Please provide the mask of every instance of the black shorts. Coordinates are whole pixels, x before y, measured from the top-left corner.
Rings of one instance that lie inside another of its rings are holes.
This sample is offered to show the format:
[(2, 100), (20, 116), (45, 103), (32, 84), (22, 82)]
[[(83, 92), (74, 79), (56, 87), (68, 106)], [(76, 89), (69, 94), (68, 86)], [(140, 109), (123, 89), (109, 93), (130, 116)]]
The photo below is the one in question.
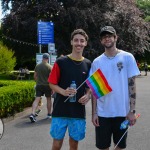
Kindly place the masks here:
[(51, 90), (49, 86), (50, 85), (36, 85), (36, 89), (35, 87), (36, 91), (36, 97), (40, 97), (44, 95), (45, 93), (45, 97), (51, 97)]
[[(127, 129), (122, 129), (121, 131), (120, 127), (121, 123), (125, 120), (125, 117), (121, 117), (109, 118), (99, 117), (99, 122), (100, 126), (95, 128), (96, 134), (96, 147), (100, 149), (105, 149), (110, 147), (111, 145), (111, 138), (113, 134), (113, 141), (115, 145), (116, 145), (126, 130)], [(125, 134), (125, 135), (121, 141), (120, 142), (118, 146), (118, 147), (122, 149), (126, 148), (126, 144), (127, 134)]]

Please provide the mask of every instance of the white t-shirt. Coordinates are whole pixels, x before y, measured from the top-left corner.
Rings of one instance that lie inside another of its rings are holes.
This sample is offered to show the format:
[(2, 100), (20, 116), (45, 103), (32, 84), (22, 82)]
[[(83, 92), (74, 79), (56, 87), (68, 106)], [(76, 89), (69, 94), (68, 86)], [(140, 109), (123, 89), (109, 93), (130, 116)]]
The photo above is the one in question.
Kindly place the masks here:
[(140, 72), (136, 63), (135, 59), (132, 54), (121, 50), (115, 57), (113, 57), (110, 59), (104, 54), (101, 55), (94, 60), (91, 67), (90, 74), (90, 75), (94, 73), (97, 69), (100, 69), (103, 73), (108, 83), (112, 89), (112, 92), (98, 99), (97, 100), (97, 110), (98, 116), (105, 117), (125, 117), (129, 111), (130, 107), (130, 103), (128, 85), (128, 78), (139, 75), (141, 73)]

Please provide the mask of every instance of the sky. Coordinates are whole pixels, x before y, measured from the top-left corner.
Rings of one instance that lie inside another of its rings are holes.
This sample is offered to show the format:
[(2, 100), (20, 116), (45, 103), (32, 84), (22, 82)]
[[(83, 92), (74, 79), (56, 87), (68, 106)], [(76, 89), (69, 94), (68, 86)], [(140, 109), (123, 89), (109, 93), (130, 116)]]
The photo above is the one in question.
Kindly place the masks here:
[(1, 0), (0, 1), (0, 21), (3, 17), (2, 13)]
[[(1, 4), (1, 0), (0, 1), (0, 20), (3, 18), (4, 14), (2, 14), (2, 9)], [(9, 13), (9, 12), (10, 11), (6, 12)]]
[(1, 4), (1, 0), (0, 2), (0, 20), (2, 17), (2, 11)]

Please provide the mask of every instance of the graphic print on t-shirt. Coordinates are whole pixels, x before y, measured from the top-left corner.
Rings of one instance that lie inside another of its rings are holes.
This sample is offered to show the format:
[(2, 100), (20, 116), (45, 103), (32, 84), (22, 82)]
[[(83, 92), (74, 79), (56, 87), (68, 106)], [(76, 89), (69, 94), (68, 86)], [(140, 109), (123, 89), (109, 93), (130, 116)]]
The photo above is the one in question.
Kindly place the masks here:
[(118, 62), (117, 65), (119, 72), (120, 73), (123, 68), (123, 63), (122, 62)]

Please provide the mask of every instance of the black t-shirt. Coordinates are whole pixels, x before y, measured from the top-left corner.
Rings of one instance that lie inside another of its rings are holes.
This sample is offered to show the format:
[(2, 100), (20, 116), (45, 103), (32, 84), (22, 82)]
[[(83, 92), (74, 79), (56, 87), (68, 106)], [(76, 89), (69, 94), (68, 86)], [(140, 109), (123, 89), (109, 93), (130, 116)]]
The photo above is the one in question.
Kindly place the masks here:
[[(49, 78), (49, 82), (50, 82), (53, 84), (57, 84), (64, 89), (65, 89), (70, 86), (71, 82), (74, 81), (76, 82), (77, 88), (87, 79), (91, 65), (91, 61), (85, 58), (81, 61), (75, 61), (71, 59), (67, 56), (65, 56), (57, 59), (55, 63)], [(65, 101), (67, 97), (64, 97), (64, 96), (57, 93), (56, 96), (56, 98), (54, 99), (52, 116), (55, 117), (61, 117), (80, 118), (85, 118), (85, 106), (81, 104), (78, 102), (79, 98), (83, 96), (85, 94), (85, 90), (87, 87), (85, 82), (77, 92), (76, 97), (76, 99), (77, 101), (73, 103), (69, 102), (69, 99), (67, 102), (63, 102)]]

